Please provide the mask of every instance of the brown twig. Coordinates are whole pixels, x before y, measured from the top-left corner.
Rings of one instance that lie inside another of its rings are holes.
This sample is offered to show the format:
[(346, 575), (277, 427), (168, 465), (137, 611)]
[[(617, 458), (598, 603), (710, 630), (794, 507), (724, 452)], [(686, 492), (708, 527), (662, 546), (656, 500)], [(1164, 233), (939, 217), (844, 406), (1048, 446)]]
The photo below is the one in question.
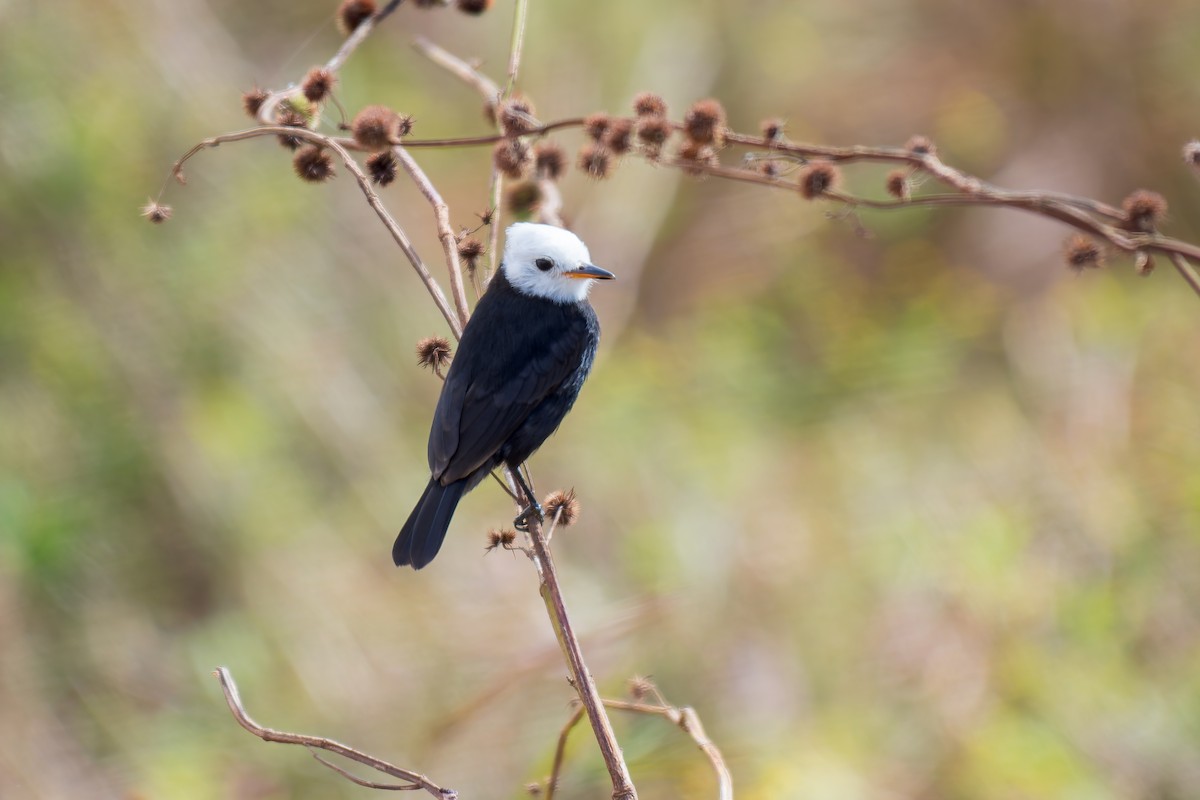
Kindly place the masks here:
[(561, 729), (556, 746), (554, 759), (550, 775), (546, 781), (545, 788), (545, 800), (552, 800), (557, 789), (565, 759), (565, 753), (568, 737), (584, 716), (584, 708), (581, 704), (575, 710)]
[(514, 88), (519, 71), (522, 56), (528, 10), (528, 0), (517, 0), (514, 11), (514, 18), (510, 46), (510, 55), (508, 63), (507, 83), (504, 92), (504, 97), (510, 96)]
[[(733, 800), (732, 776), (719, 749), (706, 733), (698, 715), (692, 707), (674, 707), (667, 703), (656, 686), (650, 684), (650, 688), (659, 700), (659, 704), (652, 704), (603, 698), (602, 703), (606, 708), (662, 717), (689, 735), (711, 763), (718, 779), (718, 800)], [(567, 739), (582, 717), (583, 708), (575, 711), (563, 727), (558, 738), (552, 770), (546, 784), (546, 800), (552, 800), (560, 777), (565, 755)]]
[[(402, 0), (391, 0), (388, 4), (379, 10), (372, 16), (361, 22), (347, 38), (335, 53), (323, 66), (326, 71), (335, 74), (341, 69), (354, 51), (367, 39), (378, 23), (387, 17), (401, 4)], [(302, 88), (297, 85), (287, 89), (270, 92), (258, 110), (258, 120), (266, 126), (274, 123), (274, 111), (278, 104), (286, 99), (301, 94)]]
[(447, 265), (451, 290), (461, 323), (464, 327), (470, 315), (465, 292), (457, 246), (457, 239), (451, 225), (448, 206), (429, 178), (403, 146), (396, 145), (391, 148), (394, 156), (404, 167), (406, 171), (432, 206)]
[(717, 775), (720, 800), (733, 800), (733, 788), (732, 777), (720, 751), (707, 735), (698, 715), (692, 707), (655, 706), (612, 700), (604, 703), (611, 708), (646, 714), (656, 714), (663, 717), (678, 727), (692, 738), (711, 763)]
[(305, 128), (267, 125), (207, 138), (196, 144), (175, 162), (169, 174), (181, 179), (184, 164), (202, 150), (226, 143), (273, 135), (285, 135), (295, 137), (327, 147), (338, 155), (347, 169), (351, 172), (368, 202), (401, 249), (421, 279), (457, 339), (461, 337), (463, 323), (459, 321), (449, 304), (442, 289), (414, 248), (406, 233), (387, 210), (368, 178), (347, 150), (336, 139)]
[[(619, 745), (593, 678), (587, 666), (569, 616), (553, 559), (540, 522), (535, 518), (531, 518), (528, 525), (527, 535), (530, 542), (531, 556), (539, 575), (540, 591), (568, 665), (571, 682), (578, 694), (598, 744), (613, 786), (612, 800), (636, 800), (637, 794)], [(534, 502), (534, 498), (526, 497), (522, 491), (522, 506)]]
[(462, 59), (424, 37), (418, 36), (413, 40), (413, 47), (431, 61), (474, 88), (484, 99), (486, 103), (496, 103), (501, 94), (501, 89), (495, 82)]
[[(506, 137), (502, 115), (502, 104), (511, 89), (511, 84), (503, 90), (490, 78), (464, 60), (422, 37), (418, 37), (413, 44), (419, 52), (476, 90), (490, 109), (496, 126), (500, 132), (493, 137), (488, 137), (490, 142), (498, 142)], [(503, 178), (498, 168), (493, 165), (489, 186), (489, 197), (488, 208), (492, 210), (492, 217), (488, 238), (489, 276), (497, 267), (499, 232), (501, 227), (500, 216), (500, 205)], [(518, 6), (515, 19), (520, 18), (521, 10)]]
[(1195, 269), (1180, 253), (1172, 252), (1169, 256), (1176, 269), (1183, 278), (1193, 289), (1200, 296), (1200, 278)]
[(213, 672), (219, 681), (229, 708), (235, 719), (243, 728), (264, 741), (304, 746), (308, 748), (332, 752), (394, 778), (407, 781), (408, 785), (373, 784), (351, 775), (344, 770), (313, 753), (318, 761), (359, 784), (376, 788), (402, 790), (423, 790), (442, 800), (457, 800), (457, 792), (439, 786), (422, 774), (399, 767), (340, 743), (326, 738), (286, 732), (264, 727), (252, 719), (245, 710), (236, 685), (228, 669), (220, 666)]
[[(1003, 189), (945, 164), (936, 154), (902, 148), (857, 146), (839, 147), (777, 141), (767, 142), (760, 136), (726, 132), (726, 140), (732, 144), (764, 149), (772, 156), (787, 155), (803, 163), (816, 159), (842, 164), (874, 162), (896, 164), (933, 177), (954, 191), (913, 196), (905, 199), (879, 200), (835, 190), (824, 191), (820, 199), (842, 203), (849, 207), (890, 210), (913, 207), (970, 206), (1007, 207), (1046, 217), (1103, 240), (1125, 252), (1149, 251), (1167, 255), (1192, 290), (1200, 297), (1200, 279), (1191, 263), (1200, 261), (1200, 246), (1154, 232), (1128, 231), (1124, 211), (1094, 199), (1050, 191), (1018, 191)], [(660, 157), (655, 163), (689, 172), (796, 192), (796, 181), (768, 176), (753, 170)], [(504, 135), (409, 141), (407, 147), (459, 147), (482, 146), (500, 141)], [(583, 127), (583, 118), (569, 118), (546, 123), (530, 130), (526, 135), (538, 137), (559, 129)], [(679, 123), (671, 123), (673, 128), (681, 127)]]

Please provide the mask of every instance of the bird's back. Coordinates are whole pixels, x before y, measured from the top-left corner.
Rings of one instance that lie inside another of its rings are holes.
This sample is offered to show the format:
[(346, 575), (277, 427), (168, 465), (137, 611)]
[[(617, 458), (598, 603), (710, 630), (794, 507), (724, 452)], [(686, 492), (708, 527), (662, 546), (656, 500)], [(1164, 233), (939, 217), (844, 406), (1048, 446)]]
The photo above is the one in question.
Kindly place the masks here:
[(443, 387), (431, 429), (428, 451), (431, 473), (443, 485), (473, 475), (477, 479), (500, 462), (518, 463), (526, 459), (557, 427), (571, 407), (591, 367), (599, 337), (599, 326), (595, 313), (587, 302), (565, 303), (529, 296), (514, 289), (500, 270), (496, 273), (467, 325)]

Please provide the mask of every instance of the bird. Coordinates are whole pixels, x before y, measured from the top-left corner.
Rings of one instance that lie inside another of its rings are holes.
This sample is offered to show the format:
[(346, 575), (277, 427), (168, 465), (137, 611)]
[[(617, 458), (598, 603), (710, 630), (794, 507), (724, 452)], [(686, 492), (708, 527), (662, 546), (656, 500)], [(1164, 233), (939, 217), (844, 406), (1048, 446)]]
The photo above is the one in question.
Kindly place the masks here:
[(573, 232), (551, 225), (523, 222), (508, 226), (502, 260), (465, 327), (455, 355), (446, 374), (430, 430), (427, 453), (431, 479), (396, 539), (392, 554), (395, 565), (423, 569), (438, 553), (460, 499), (499, 465), (510, 468), (528, 502), (514, 523), (521, 529), (534, 517), (543, 519), (543, 510), (518, 469), (558, 427), (571, 409), (592, 366), (600, 335), (599, 321), (587, 298), (594, 281), (615, 279), (615, 274), (592, 264), (588, 247)]

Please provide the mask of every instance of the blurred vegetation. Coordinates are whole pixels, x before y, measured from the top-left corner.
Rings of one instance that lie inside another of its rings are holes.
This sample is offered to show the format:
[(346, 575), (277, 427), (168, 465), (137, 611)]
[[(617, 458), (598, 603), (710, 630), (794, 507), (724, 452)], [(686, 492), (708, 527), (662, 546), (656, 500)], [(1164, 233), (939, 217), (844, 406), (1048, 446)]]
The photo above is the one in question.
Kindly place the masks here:
[[(1060, 264), (1064, 229), (1012, 212), (972, 210), (862, 215), (869, 236), (788, 194), (688, 178), (631, 160), (608, 182), (565, 181), (566, 212), (600, 263), (622, 277), (593, 293), (606, 330), (602, 358), (572, 417), (532, 464), (540, 487), (577, 486), (584, 518), (556, 540), (571, 604), (598, 679), (614, 695), (632, 673), (652, 674), (672, 702), (696, 706), (746, 798), (1178, 799), (1200, 797), (1200, 303), (1165, 265), (1144, 280), (1125, 262), (1076, 278)], [(303, 186), (274, 142), (254, 141), (203, 154), (167, 196), (176, 218), (155, 229), (136, 216), (177, 155), (201, 137), (243, 126), (238, 92), (292, 81), (336, 48), (332, 2), (120, 2), (0, 3), (0, 737), (0, 796), (16, 798), (351, 798), (366, 794), (297, 752), (254, 741), (229, 718), (210, 669), (228, 664), (263, 724), (331, 736), (423, 772), (470, 797), (508, 797), (546, 773), (570, 695), (528, 564), (506, 554), (483, 555), (484, 531), (512, 516), (502, 493), (483, 487), (464, 503), (442, 556), (421, 574), (393, 570), (387, 550), (425, 480), (425, 435), (438, 381), (415, 367), (412, 344), (443, 324), (351, 182)], [(738, 130), (783, 115), (794, 139), (893, 145), (927, 132), (949, 162), (1011, 187), (1056, 189), (1115, 201), (1143, 185), (1171, 200), (1170, 233), (1200, 240), (1200, 186), (1179, 161), (1179, 147), (1199, 132), (1200, 6), (1187, 2), (782, 1), (533, 2), (522, 83), (544, 119), (623, 107), (638, 90), (659, 89), (676, 111), (700, 96), (720, 96)], [(418, 31), (500, 75), (506, 59), (511, 2), (478, 19), (404, 6), (345, 69), (339, 95), (348, 109), (383, 101), (414, 115), (421, 137), (486, 132), (477, 98), (408, 48)], [(617, 719), (642, 797), (712, 797), (713, 777), (691, 743), (657, 719)], [(486, 205), (487, 150), (419, 153), (462, 226)], [(606, 796), (604, 770), (583, 730), (573, 739), (562, 798)], [(439, 261), (431, 213), (402, 180), (385, 197), (432, 265)], [(855, 189), (879, 193), (883, 175), (866, 169), (849, 177)]]

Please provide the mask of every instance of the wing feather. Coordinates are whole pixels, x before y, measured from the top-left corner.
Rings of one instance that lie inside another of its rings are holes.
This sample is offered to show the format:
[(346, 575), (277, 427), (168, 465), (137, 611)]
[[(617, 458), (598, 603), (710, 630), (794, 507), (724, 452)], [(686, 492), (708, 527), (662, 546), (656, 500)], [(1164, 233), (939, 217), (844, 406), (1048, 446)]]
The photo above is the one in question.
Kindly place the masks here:
[(496, 315), (496, 305), (481, 302), (465, 334), (450, 369), (434, 417), (429, 444), (430, 469), (442, 485), (467, 477), (489, 461), (530, 415), (549, 396), (560, 390), (579, 368), (588, 344), (588, 325), (580, 314)]

